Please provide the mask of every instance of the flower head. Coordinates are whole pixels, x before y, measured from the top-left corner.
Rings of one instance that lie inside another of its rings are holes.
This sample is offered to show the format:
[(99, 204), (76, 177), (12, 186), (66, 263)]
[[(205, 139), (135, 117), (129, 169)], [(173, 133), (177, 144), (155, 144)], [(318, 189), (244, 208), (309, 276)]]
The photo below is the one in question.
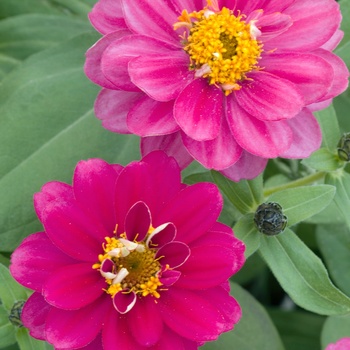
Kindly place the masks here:
[(343, 61), (331, 52), (337, 45), (343, 34), (339, 29), (341, 18), (339, 7), (335, 0), (239, 1), (213, 0), (209, 1), (119, 0), (99, 0), (90, 14), (91, 23), (104, 35), (87, 53), (85, 70), (88, 77), (103, 88), (96, 101), (95, 108), (96, 114), (106, 128), (118, 133), (133, 133), (142, 137), (141, 149), (144, 155), (155, 149), (163, 149), (176, 158), (183, 168), (194, 158), (207, 168), (218, 170), (232, 179), (253, 178), (264, 169), (267, 159), (276, 157), (297, 158), (307, 157), (320, 146), (321, 138), (320, 128), (311, 111), (323, 108), (337, 95), (346, 89), (348, 81), (348, 71)]
[(348, 350), (350, 347), (350, 338), (348, 337), (347, 337), (339, 339), (336, 343), (329, 344), (326, 348), (325, 350)]
[(231, 329), (241, 316), (240, 306), (229, 294), (227, 279), (241, 268), (244, 261), (244, 244), (235, 238), (230, 228), (217, 222), (222, 206), (222, 199), (215, 185), (208, 183), (200, 183), (190, 186), (181, 183), (180, 170), (175, 160), (160, 150), (149, 154), (140, 161), (131, 163), (127, 166), (111, 165), (100, 159), (94, 159), (79, 162), (75, 170), (72, 186), (58, 182), (48, 182), (34, 198), (35, 210), (45, 230), (28, 236), (12, 255), (10, 270), (15, 279), (23, 285), (35, 291), (23, 308), (22, 319), (24, 326), (29, 328), (33, 337), (46, 340), (58, 349), (165, 349), (169, 343), (176, 348), (196, 349), (199, 345), (217, 338), (221, 333)]

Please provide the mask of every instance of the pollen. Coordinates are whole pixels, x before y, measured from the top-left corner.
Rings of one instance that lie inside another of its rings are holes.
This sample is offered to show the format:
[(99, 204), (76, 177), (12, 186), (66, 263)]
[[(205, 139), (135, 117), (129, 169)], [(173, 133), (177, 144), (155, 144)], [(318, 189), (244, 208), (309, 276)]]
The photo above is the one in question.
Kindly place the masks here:
[(224, 7), (219, 11), (215, 12), (210, 9), (210, 2), (207, 2), (209, 6), (198, 12), (187, 13), (185, 9), (179, 18), (179, 22), (175, 23), (174, 29), (181, 27), (190, 28), (188, 34), (182, 35), (183, 48), (190, 58), (190, 68), (196, 71), (195, 76), (200, 77), (207, 78), (210, 85), (217, 85), (228, 95), (234, 90), (239, 90), (241, 87), (241, 82), (247, 79), (246, 74), (253, 70), (259, 70), (258, 61), (262, 51), (262, 44), (256, 38), (260, 32), (253, 22), (247, 23), (243, 20), (244, 15), (235, 16), (232, 11)]

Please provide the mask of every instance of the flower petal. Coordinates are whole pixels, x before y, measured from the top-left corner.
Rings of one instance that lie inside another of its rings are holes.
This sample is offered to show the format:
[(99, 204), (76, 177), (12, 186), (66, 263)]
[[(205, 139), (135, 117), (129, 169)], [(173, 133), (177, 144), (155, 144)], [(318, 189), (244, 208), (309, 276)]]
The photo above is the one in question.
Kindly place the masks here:
[(153, 350), (198, 350), (198, 343), (193, 341), (191, 341), (178, 335), (167, 327), (164, 327), (164, 330), (162, 336), (159, 341), (152, 349)]
[(304, 105), (304, 101), (296, 85), (289, 81), (278, 77), (269, 73), (261, 71), (250, 72), (248, 77), (254, 80), (251, 82), (243, 83), (243, 87), (234, 93), (240, 106), (253, 116), (264, 121), (274, 121), (291, 118), (298, 114)]
[(208, 85), (207, 80), (205, 79), (196, 79), (186, 87), (181, 93), (177, 99), (174, 106), (174, 117), (177, 122), (186, 135), (193, 139), (198, 141), (211, 140), (217, 137), (219, 133), (222, 115), (222, 109), (224, 96), (221, 90), (214, 85)]
[(173, 241), (176, 235), (177, 231), (175, 225), (172, 223), (165, 223), (155, 228), (154, 230), (147, 239), (147, 244), (151, 247), (157, 247), (158, 249), (168, 243)]
[(145, 137), (141, 139), (141, 152), (143, 156), (144, 156), (155, 150), (162, 150), (166, 152), (170, 156), (175, 158), (180, 168), (183, 169), (187, 167), (193, 160), (192, 156), (188, 152), (183, 143), (180, 131), (171, 134), (151, 137)]
[(130, 110), (127, 119), (127, 124), (128, 130), (135, 134), (143, 137), (148, 136), (154, 136), (170, 134), (180, 129), (173, 116), (173, 107), (174, 103), (173, 101), (165, 102), (159, 102), (152, 99), (147, 96), (143, 96)]
[(184, 264), (187, 260), (191, 254), (189, 247), (185, 243), (181, 242), (174, 241), (166, 244), (160, 248), (157, 252), (155, 257), (160, 259), (161, 264), (164, 266), (168, 265), (172, 269), (176, 268)]
[(102, 120), (103, 127), (111, 131), (124, 134), (128, 134), (132, 132), (128, 129), (127, 122), (127, 116), (130, 110), (144, 95), (142, 92), (134, 92), (114, 90), (102, 89), (98, 95), (94, 107), (96, 115), (98, 119)]
[(313, 152), (319, 148), (322, 140), (322, 136), (320, 128), (318, 123), (316, 119), (310, 111), (306, 108), (294, 118), (287, 121), (292, 129), (293, 133), (293, 142), (290, 148), (285, 152), (281, 156), (285, 158), (307, 158)]
[(78, 262), (65, 254), (53, 245), (44, 232), (38, 232), (25, 238), (18, 248), (15, 250), (11, 256), (10, 272), (15, 279), (25, 287), (41, 292), (43, 284), (50, 276), (50, 275), (60, 267)]
[(344, 32), (342, 30), (338, 29), (333, 35), (326, 43), (321, 46), (321, 48), (326, 50), (329, 51), (333, 51), (338, 45), (341, 41), (344, 36)]
[(264, 122), (253, 117), (240, 107), (234, 97), (227, 97), (227, 119), (232, 133), (236, 141), (242, 148), (251, 153), (258, 156), (268, 158), (275, 158), (285, 151), (290, 147), (292, 140), (292, 132), (287, 122), (286, 121)]
[(141, 241), (145, 238), (147, 234), (151, 224), (151, 214), (149, 208), (144, 202), (140, 201), (134, 204), (130, 209), (126, 215), (125, 222), (125, 230), (126, 236), (129, 241), (135, 241), (133, 240)]
[(104, 279), (98, 271), (93, 269), (90, 263), (79, 263), (81, 264), (68, 265), (55, 270), (43, 285), (43, 295), (46, 301), (52, 305), (61, 309), (69, 310), (81, 308), (93, 302), (104, 293), (103, 288), (107, 287)]
[[(291, 5), (295, 0), (284, 0), (283, 2), (279, 0), (267, 0), (269, 1), (261, 0), (252, 0), (248, 1), (244, 0), (236, 0), (236, 10), (238, 10), (242, 13), (248, 16), (252, 11), (260, 9), (263, 9), (265, 14), (266, 13), (277, 12), (281, 12)], [(226, 2), (231, 3), (231, 0), (226, 0)]]
[(159, 281), (164, 285), (168, 287), (169, 286), (173, 285), (174, 283), (178, 281), (182, 273), (176, 270), (171, 270), (167, 269), (169, 270), (164, 270), (164, 272), (162, 272), (160, 278), (159, 276)]
[(115, 309), (121, 314), (125, 314), (127, 313), (134, 307), (137, 300), (137, 295), (133, 292), (125, 291), (121, 291), (114, 295), (113, 300), (113, 304)]

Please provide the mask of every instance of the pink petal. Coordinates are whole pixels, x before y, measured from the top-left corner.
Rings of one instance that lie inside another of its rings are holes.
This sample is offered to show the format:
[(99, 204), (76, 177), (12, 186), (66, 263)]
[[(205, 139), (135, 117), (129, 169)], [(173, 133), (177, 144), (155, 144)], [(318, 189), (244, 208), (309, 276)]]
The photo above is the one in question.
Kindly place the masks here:
[(47, 341), (53, 344), (58, 348), (71, 348), (69, 349), (79, 348), (85, 346), (94, 340), (102, 328), (107, 311), (111, 308), (111, 299), (106, 295), (104, 295), (91, 304), (78, 310), (70, 311), (53, 308), (50, 310), (46, 320), (46, 325), (45, 329)]
[(198, 343), (189, 340), (182, 337), (178, 335), (167, 327), (164, 327), (164, 330), (162, 336), (159, 341), (152, 349), (153, 350), (198, 350)]
[(278, 156), (290, 147), (292, 140), (292, 132), (286, 121), (264, 122), (253, 117), (240, 107), (234, 97), (227, 97), (227, 119), (232, 133), (235, 139), (240, 146), (247, 151), (258, 156), (268, 158), (273, 158)]
[(232, 166), (226, 169), (220, 171), (223, 175), (230, 179), (230, 180), (238, 182), (242, 179), (252, 179), (258, 176), (265, 169), (268, 159), (255, 156), (248, 152), (244, 151), (242, 155), (238, 161)]
[(121, 291), (114, 295), (113, 300), (113, 304), (115, 309), (121, 314), (125, 314), (129, 312), (135, 305), (137, 300), (137, 296), (134, 292), (130, 292), (125, 290), (126, 291)]
[(218, 336), (226, 327), (224, 319), (219, 311), (210, 301), (191, 291), (180, 289), (173, 286), (165, 294), (164, 292), (159, 300), (159, 307), (164, 321), (170, 329), (182, 336), (193, 341), (208, 341), (217, 339)]
[(135, 134), (143, 137), (146, 136), (155, 136), (167, 134), (170, 134), (179, 130), (179, 127), (175, 121), (173, 115), (173, 107), (174, 103), (173, 101), (165, 102), (159, 102), (152, 99), (147, 96), (144, 96), (131, 109), (127, 118), (127, 126), (130, 131)]
[[(92, 46), (86, 53), (86, 60), (84, 66), (84, 70), (87, 77), (95, 83), (103, 87), (110, 89), (116, 89), (116, 86), (107, 79), (103, 74), (101, 70), (101, 59), (103, 54), (106, 49), (113, 41), (121, 38), (131, 33), (127, 30), (121, 30), (108, 34), (103, 37)], [(102, 2), (100, 1), (97, 5)]]
[(141, 34), (168, 42), (177, 43), (180, 47), (180, 40), (177, 33), (173, 30), (173, 24), (178, 21), (177, 19), (180, 13), (175, 13), (174, 9), (166, 2), (159, 0), (145, 0), (141, 1), (137, 0), (122, 0), (125, 21), (130, 29), (136, 33)]
[(325, 350), (348, 350), (350, 346), (350, 337), (346, 337), (339, 339), (336, 343), (332, 343), (327, 346)]
[(95, 102), (95, 113), (98, 119), (102, 120), (102, 125), (107, 129), (114, 132), (125, 134), (132, 133), (128, 128), (126, 120), (127, 120), (127, 116), (130, 110), (144, 95), (143, 93), (139, 92), (119, 91), (115, 90), (102, 89), (100, 93), (99, 93)]
[(160, 258), (160, 261), (163, 266), (169, 265), (171, 269), (177, 268), (185, 263), (188, 259), (191, 254), (189, 247), (184, 243), (174, 241), (176, 242), (171, 242), (166, 244), (159, 249), (156, 254), (156, 258)]
[(322, 110), (330, 106), (333, 101), (333, 99), (329, 99), (324, 101), (314, 103), (310, 105), (307, 106), (308, 109), (313, 112), (316, 111)]
[(275, 37), (288, 30), (293, 23), (291, 17), (287, 15), (282, 14), (276, 11), (275, 13), (264, 15), (256, 21), (255, 25), (258, 27), (262, 34), (258, 39), (265, 43), (267, 41)]
[(134, 204), (130, 209), (126, 215), (125, 222), (125, 231), (127, 239), (131, 241), (137, 240), (138, 241), (143, 241), (147, 234), (151, 224), (151, 214), (149, 208), (144, 202), (140, 201)]
[(241, 90), (235, 92), (237, 100), (240, 106), (253, 116), (264, 121), (275, 121), (294, 117), (301, 109), (304, 105), (304, 101), (301, 94), (296, 85), (289, 81), (278, 77), (269, 73), (261, 71), (258, 71), (249, 73), (249, 77), (254, 81), (245, 83)]
[(171, 51), (160, 56), (141, 56), (130, 61), (129, 66), (129, 74), (132, 82), (149, 96), (158, 101), (169, 101), (175, 99), (179, 94), (194, 78), (194, 72), (189, 70), (189, 56), (183, 51), (179, 49), (176, 51)]
[(81, 308), (93, 302), (104, 293), (103, 288), (106, 288), (106, 283), (99, 271), (92, 269), (91, 263), (79, 263), (81, 264), (68, 265), (55, 270), (43, 285), (43, 295), (46, 301), (52, 305), (61, 309), (70, 310)]
[(94, 6), (92, 10), (89, 14), (89, 18), (92, 24), (100, 33), (105, 34), (121, 29), (125, 29), (127, 28), (124, 20), (120, 0), (99, 0)]
[(39, 232), (29, 236), (23, 240), (19, 247), (15, 250), (11, 256), (10, 272), (15, 279), (25, 287), (41, 292), (43, 283), (49, 278), (52, 273), (60, 267), (78, 262), (67, 256), (53, 245), (44, 232)]
[(338, 29), (333, 35), (326, 43), (321, 46), (321, 48), (328, 51), (332, 51), (336, 48), (343, 38), (344, 37), (344, 33), (343, 31)]
[(297, 85), (304, 99), (306, 105), (314, 102), (323, 97), (331, 85), (333, 80), (333, 70), (331, 65), (325, 60), (317, 55), (306, 53), (305, 54), (289, 53), (277, 54), (265, 55), (260, 62), (261, 66), (266, 67), (266, 71), (282, 78), (288, 80)]
[(222, 209), (222, 198), (216, 186), (210, 183), (200, 183), (186, 187), (181, 191), (168, 203), (164, 206), (159, 214), (153, 216), (154, 226), (167, 222), (171, 222), (177, 227), (177, 234), (176, 239), (187, 244), (199, 237), (211, 227), (216, 221)]
[(75, 197), (82, 207), (84, 207), (94, 219), (102, 224), (107, 232), (113, 232), (116, 222), (114, 211), (114, 191), (117, 178), (122, 169), (121, 165), (118, 173), (113, 167), (103, 160), (99, 159), (90, 159), (86, 161), (80, 161), (75, 168), (73, 180), (73, 185)]
[(135, 340), (143, 347), (149, 347), (157, 343), (162, 335), (163, 327), (163, 322), (157, 305), (154, 298), (150, 297), (143, 297), (138, 300), (134, 307), (127, 315), (127, 323), (130, 330)]
[(161, 273), (161, 276), (159, 277), (159, 281), (164, 285), (167, 287), (172, 285), (179, 280), (180, 276), (181, 276), (181, 272), (174, 270), (170, 270), (168, 269)]
[(320, 128), (318, 123), (316, 119), (310, 111), (306, 108), (294, 118), (287, 121), (292, 129), (293, 133), (293, 142), (290, 148), (285, 152), (281, 156), (285, 158), (307, 158), (313, 152), (319, 148), (322, 140), (322, 136)]
[(31, 336), (37, 339), (44, 340), (46, 339), (45, 330), (45, 324), (48, 314), (52, 307), (44, 300), (43, 296), (39, 293), (33, 293), (28, 299), (25, 304), (23, 308), (21, 316), (21, 320), (24, 326), (29, 329), (29, 332)]
[[(238, 10), (242, 13), (246, 15), (249, 15), (252, 11), (260, 9), (263, 9), (265, 14), (267, 13), (276, 12), (281, 12), (293, 3), (296, 0), (284, 0), (283, 2), (279, 0), (248, 0), (250, 1), (242, 0), (236, 0), (236, 11), (239, 11)], [(232, 0), (226, 0), (230, 5), (231, 1)], [(234, 8), (231, 4), (230, 8)]]
[(214, 85), (209, 85), (206, 79), (196, 79), (186, 87), (181, 93), (177, 99), (174, 106), (174, 117), (177, 122), (186, 135), (193, 139), (198, 141), (211, 140), (217, 137), (219, 132), (222, 115), (222, 108), (224, 96), (221, 90)]
[(155, 228), (155, 229), (147, 240), (148, 242), (149, 240), (149, 246), (158, 248), (158, 249), (168, 243), (173, 241), (176, 235), (177, 231), (175, 225), (172, 223), (165, 223)]
[(213, 140), (205, 141), (196, 141), (183, 134), (182, 136), (184, 144), (191, 156), (205, 167), (209, 169), (221, 170), (226, 168), (237, 162), (241, 155), (242, 149), (237, 143), (230, 130), (225, 119), (223, 119), (221, 123), (221, 129), (217, 138)]
[(161, 150), (165, 151), (170, 156), (174, 157), (181, 169), (186, 168), (193, 160), (192, 156), (188, 152), (183, 143), (182, 138), (180, 132), (176, 132), (169, 135), (165, 135), (152, 137), (146, 137), (141, 139), (141, 152), (143, 156), (144, 156), (155, 150)]

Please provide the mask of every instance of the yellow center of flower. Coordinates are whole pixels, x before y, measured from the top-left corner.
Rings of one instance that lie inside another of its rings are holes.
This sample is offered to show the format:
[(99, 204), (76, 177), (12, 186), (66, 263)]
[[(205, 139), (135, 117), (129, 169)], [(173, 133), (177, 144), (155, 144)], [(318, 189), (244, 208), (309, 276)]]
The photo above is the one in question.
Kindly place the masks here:
[[(108, 286), (105, 291), (112, 296), (123, 290), (126, 290), (144, 296), (151, 295), (157, 298), (161, 297), (157, 288), (162, 285), (157, 275), (161, 269), (159, 258), (155, 258), (156, 251), (150, 248), (143, 242), (133, 242), (129, 241), (121, 235), (121, 238), (109, 237), (105, 237), (106, 243), (102, 244), (104, 253), (98, 256), (99, 262), (93, 265), (93, 269), (100, 269), (101, 274), (105, 277), (106, 282)], [(112, 267), (109, 272), (104, 271), (102, 266), (107, 258), (113, 263), (108, 262)]]
[(261, 32), (255, 26), (253, 21), (247, 24), (243, 19), (243, 15), (236, 16), (228, 9), (224, 7), (218, 12), (214, 12), (206, 8), (198, 12), (193, 12), (188, 14), (185, 9), (174, 26), (175, 30), (183, 26), (189, 28), (189, 35), (184, 34), (183, 41), (184, 45), (184, 49), (190, 57), (191, 64), (190, 68), (196, 70), (196, 77), (201, 77), (208, 78), (209, 84), (214, 84), (219, 86), (224, 90), (226, 95), (230, 94), (234, 90), (239, 90), (241, 87), (239, 83), (247, 78), (246, 73), (258, 69), (258, 62), (262, 49), (262, 44), (256, 40), (256, 34)]

